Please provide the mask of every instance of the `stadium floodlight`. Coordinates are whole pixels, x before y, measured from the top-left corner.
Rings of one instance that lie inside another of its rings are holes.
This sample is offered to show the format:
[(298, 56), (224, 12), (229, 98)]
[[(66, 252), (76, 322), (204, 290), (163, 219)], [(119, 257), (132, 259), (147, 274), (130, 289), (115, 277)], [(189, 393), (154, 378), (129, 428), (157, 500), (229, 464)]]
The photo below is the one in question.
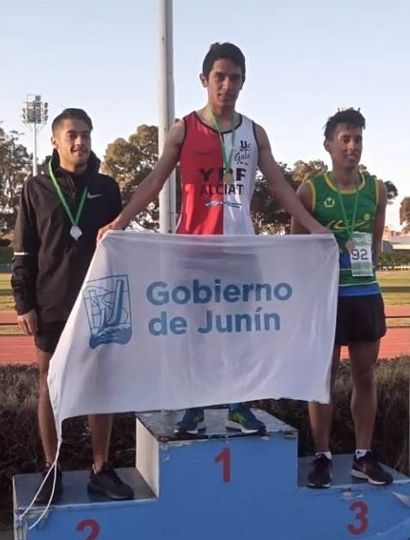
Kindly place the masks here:
[(48, 117), (48, 103), (41, 100), (41, 95), (27, 95), (26, 101), (22, 110), (22, 117), (23, 121), (33, 133), (33, 163), (32, 168), (33, 176), (37, 176), (37, 138), (38, 130), (47, 123)]

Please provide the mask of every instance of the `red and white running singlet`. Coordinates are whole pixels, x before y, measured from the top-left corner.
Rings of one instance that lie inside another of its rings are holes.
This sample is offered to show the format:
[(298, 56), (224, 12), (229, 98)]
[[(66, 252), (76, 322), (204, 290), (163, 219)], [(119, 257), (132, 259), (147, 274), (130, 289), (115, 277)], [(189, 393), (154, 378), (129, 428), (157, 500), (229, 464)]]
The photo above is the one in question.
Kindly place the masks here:
[[(258, 157), (258, 148), (255, 132), (254, 123), (242, 114), (235, 132), (235, 142), (231, 164), (234, 180), (232, 184), (223, 184), (223, 157), (218, 132), (202, 123), (197, 114), (194, 112), (184, 118), (185, 134), (180, 156), (181, 185), (182, 195), (181, 215), (176, 233), (187, 234), (222, 234), (229, 235), (254, 233), (250, 212), (250, 203), (254, 191)], [(231, 153), (231, 131), (222, 133), (227, 154)]]

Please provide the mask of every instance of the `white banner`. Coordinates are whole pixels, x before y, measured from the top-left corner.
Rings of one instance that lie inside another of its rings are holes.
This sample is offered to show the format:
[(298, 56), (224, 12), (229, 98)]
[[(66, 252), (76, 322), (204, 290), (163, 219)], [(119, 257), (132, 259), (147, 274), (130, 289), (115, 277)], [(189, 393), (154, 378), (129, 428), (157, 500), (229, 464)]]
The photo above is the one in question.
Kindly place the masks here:
[(63, 419), (83, 414), (172, 409), (281, 397), (328, 402), (330, 365), (334, 340), (338, 279), (338, 247), (332, 235), (270, 236), (207, 236), (144, 234), (126, 231), (109, 233), (100, 244), (51, 362), (48, 380), (52, 405), (59, 431)]

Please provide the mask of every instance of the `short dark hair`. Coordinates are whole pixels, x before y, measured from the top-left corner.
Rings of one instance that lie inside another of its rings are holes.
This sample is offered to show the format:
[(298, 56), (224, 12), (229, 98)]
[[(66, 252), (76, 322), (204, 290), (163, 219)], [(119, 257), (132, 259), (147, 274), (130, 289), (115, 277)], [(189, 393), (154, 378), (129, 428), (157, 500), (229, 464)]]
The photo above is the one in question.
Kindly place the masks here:
[(245, 58), (241, 50), (235, 45), (229, 42), (223, 43), (217, 43), (212, 44), (204, 59), (202, 69), (202, 74), (208, 79), (209, 74), (212, 69), (215, 62), (220, 59), (227, 59), (229, 60), (241, 68), (243, 81), (245, 79), (246, 73)]
[(87, 125), (91, 131), (93, 128), (92, 122), (90, 118), (86, 112), (82, 109), (76, 108), (66, 108), (53, 120), (52, 125), (52, 132), (55, 133), (59, 126), (64, 120), (69, 119), (75, 119), (84, 121)]
[(365, 129), (366, 125), (366, 121), (364, 117), (361, 113), (359, 109), (357, 110), (353, 108), (348, 108), (340, 110), (328, 119), (324, 128), (325, 139), (330, 139), (333, 135), (337, 125), (342, 123), (347, 124), (354, 127), (359, 127)]

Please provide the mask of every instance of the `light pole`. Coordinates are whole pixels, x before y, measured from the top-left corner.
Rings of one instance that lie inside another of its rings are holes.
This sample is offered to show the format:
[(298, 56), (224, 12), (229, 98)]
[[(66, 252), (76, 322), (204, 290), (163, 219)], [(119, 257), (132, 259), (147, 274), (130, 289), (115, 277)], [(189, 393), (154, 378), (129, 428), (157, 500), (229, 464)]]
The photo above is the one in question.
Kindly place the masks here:
[[(160, 87), (159, 106), (158, 154), (161, 155), (167, 133), (173, 124), (175, 119), (174, 112), (174, 90), (173, 67), (173, 36), (172, 19), (173, 5), (172, 0), (159, 0), (160, 22), (160, 54), (159, 87)], [(175, 171), (173, 171), (161, 191), (159, 196), (160, 228), (160, 233), (171, 233), (175, 231), (175, 217), (176, 213), (175, 206)]]
[(38, 130), (41, 126), (45, 125), (48, 119), (48, 103), (42, 101), (40, 95), (27, 95), (26, 101), (22, 111), (23, 122), (26, 124), (33, 133), (33, 161), (32, 168), (33, 176), (37, 176), (37, 134)]

